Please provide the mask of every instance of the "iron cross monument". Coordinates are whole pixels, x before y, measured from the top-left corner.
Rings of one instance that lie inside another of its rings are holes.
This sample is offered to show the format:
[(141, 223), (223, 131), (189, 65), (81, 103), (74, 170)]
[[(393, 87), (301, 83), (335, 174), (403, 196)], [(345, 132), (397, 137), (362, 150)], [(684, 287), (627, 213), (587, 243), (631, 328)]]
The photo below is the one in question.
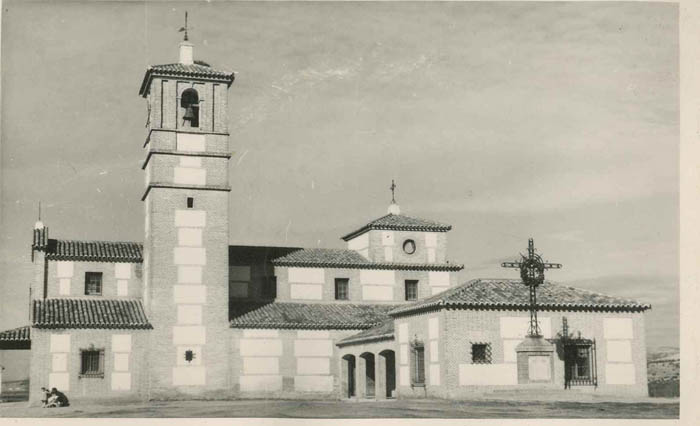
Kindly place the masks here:
[(528, 336), (533, 337), (542, 337), (537, 318), (536, 295), (536, 288), (544, 282), (544, 273), (545, 269), (560, 269), (563, 265), (556, 263), (552, 263), (544, 262), (539, 254), (537, 254), (534, 245), (534, 240), (530, 238), (528, 244), (528, 256), (521, 254), (521, 262), (503, 262), (501, 267), (514, 268), (518, 268), (524, 285), (528, 286), (529, 290), (530, 320)]

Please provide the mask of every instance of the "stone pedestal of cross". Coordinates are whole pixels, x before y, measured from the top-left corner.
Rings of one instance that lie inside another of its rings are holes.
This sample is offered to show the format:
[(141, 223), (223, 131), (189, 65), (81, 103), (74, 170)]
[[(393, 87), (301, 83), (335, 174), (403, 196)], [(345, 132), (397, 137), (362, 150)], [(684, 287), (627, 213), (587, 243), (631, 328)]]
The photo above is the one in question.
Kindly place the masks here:
[(519, 384), (538, 385), (548, 387), (557, 386), (554, 382), (554, 346), (542, 336), (537, 317), (537, 307), (536, 290), (538, 286), (544, 282), (544, 270), (549, 269), (559, 269), (563, 265), (545, 262), (535, 251), (533, 239), (530, 237), (528, 247), (528, 256), (521, 255), (521, 262), (503, 262), (502, 267), (516, 268), (520, 269), (521, 278), (524, 285), (528, 286), (529, 292), (529, 307), (530, 315), (528, 332), (524, 340), (515, 348), (517, 360), (517, 380)]

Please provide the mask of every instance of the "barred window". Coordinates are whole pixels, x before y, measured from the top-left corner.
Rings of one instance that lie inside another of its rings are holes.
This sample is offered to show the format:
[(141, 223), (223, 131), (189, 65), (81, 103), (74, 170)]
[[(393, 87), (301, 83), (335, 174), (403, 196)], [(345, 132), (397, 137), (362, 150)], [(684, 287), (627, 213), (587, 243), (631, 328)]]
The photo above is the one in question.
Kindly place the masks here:
[(349, 279), (345, 278), (335, 278), (335, 300), (349, 300)]
[(104, 350), (96, 350), (90, 349), (90, 350), (81, 350), (81, 365), (80, 374), (84, 376), (104, 377)]
[(405, 300), (416, 300), (418, 295), (418, 281), (416, 280), (406, 280), (405, 283)]
[(102, 295), (102, 272), (85, 272), (85, 295)]
[(583, 379), (591, 379), (590, 362), (590, 352), (591, 346), (582, 346), (577, 348), (577, 352), (576, 357), (574, 361), (575, 365), (574, 374), (574, 378)]
[(425, 352), (424, 347), (421, 343), (420, 345), (414, 345), (412, 348), (412, 377), (411, 377), (413, 385), (425, 385)]
[(472, 343), (471, 348), (471, 356), (473, 364), (491, 364), (492, 360), (491, 353), (491, 347), (490, 343)]

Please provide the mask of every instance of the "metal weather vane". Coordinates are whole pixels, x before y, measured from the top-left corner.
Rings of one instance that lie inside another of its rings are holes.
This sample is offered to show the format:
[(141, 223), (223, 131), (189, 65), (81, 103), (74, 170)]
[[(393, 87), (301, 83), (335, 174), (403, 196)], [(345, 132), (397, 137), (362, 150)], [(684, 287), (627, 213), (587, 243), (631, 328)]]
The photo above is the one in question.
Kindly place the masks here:
[(536, 295), (536, 288), (544, 282), (544, 271), (547, 269), (560, 269), (563, 265), (556, 263), (550, 263), (543, 261), (540, 255), (536, 253), (534, 246), (534, 242), (531, 237), (528, 242), (528, 256), (521, 254), (521, 262), (503, 262), (501, 267), (516, 268), (520, 269), (520, 273), (523, 284), (529, 287), (530, 320), (528, 336), (537, 337), (542, 337), (537, 318)]
[(185, 25), (178, 30), (178, 32), (184, 32), (184, 41), (188, 41), (188, 30), (190, 30), (193, 28), (188, 26), (188, 13), (186, 10), (185, 15)]

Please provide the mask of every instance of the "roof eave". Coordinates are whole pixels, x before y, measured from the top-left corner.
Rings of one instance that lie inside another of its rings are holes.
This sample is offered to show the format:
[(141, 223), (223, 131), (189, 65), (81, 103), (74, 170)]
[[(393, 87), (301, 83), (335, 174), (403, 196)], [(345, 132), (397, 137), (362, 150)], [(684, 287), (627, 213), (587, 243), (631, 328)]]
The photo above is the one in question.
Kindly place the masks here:
[(145, 98), (148, 94), (151, 80), (155, 77), (172, 77), (176, 78), (181, 77), (191, 79), (206, 81), (223, 82), (229, 86), (235, 81), (235, 73), (231, 72), (226, 76), (205, 76), (189, 75), (186, 73), (181, 73), (169, 71), (167, 72), (153, 68), (152, 66), (148, 66), (140, 87), (139, 94), (140, 95)]
[(297, 267), (320, 268), (353, 269), (364, 269), (409, 270), (432, 271), (442, 271), (455, 272), (463, 269), (465, 265), (459, 264), (411, 264), (403, 263), (399, 264), (385, 263), (353, 263), (331, 262), (313, 262), (291, 261), (278, 261), (274, 260), (271, 262), (274, 266), (283, 267)]
[(341, 347), (354, 345), (359, 344), (374, 342), (394, 340), (395, 338), (393, 331), (392, 333), (387, 333), (380, 335), (374, 336), (370, 336), (354, 339), (350, 339), (350, 338), (342, 340), (336, 343), (336, 346)]
[(340, 238), (346, 242), (372, 230), (402, 231), (413, 232), (447, 232), (452, 229), (452, 225), (436, 226), (401, 226), (379, 225), (366, 225)]
[[(444, 308), (482, 310), (511, 310), (526, 311), (530, 309), (529, 304), (521, 303), (482, 303), (460, 302), (445, 302), (441, 300), (436, 302), (410, 307), (401, 307), (388, 312), (388, 315), (394, 318)], [(605, 312), (643, 312), (652, 308), (650, 304), (630, 304), (626, 305), (614, 304), (604, 304), (600, 305), (586, 304), (575, 304), (558, 303), (554, 304), (546, 304), (538, 305), (538, 311), (561, 311), (565, 310), (576, 311)]]
[(257, 323), (253, 322), (247, 323), (237, 323), (233, 321), (229, 321), (229, 328), (238, 329), (286, 329), (321, 330), (366, 330), (381, 324), (379, 323), (366, 323), (362, 324), (354, 323), (320, 324), (286, 323), (272, 322), (268, 323), (262, 322)]

